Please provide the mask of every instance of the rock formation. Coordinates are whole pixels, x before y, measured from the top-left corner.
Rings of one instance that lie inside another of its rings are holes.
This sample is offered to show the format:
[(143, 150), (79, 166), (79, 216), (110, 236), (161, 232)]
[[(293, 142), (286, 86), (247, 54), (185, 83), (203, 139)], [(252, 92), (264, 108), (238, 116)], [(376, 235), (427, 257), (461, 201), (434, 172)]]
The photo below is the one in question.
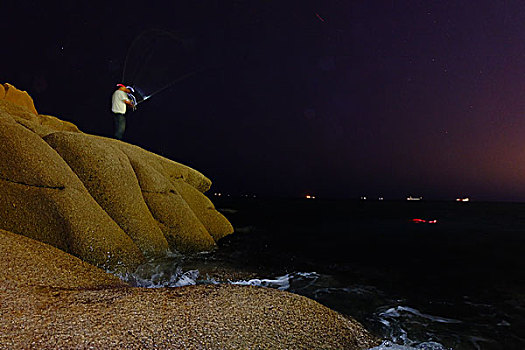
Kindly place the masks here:
[(0, 343), (2, 348), (12, 349), (47, 348), (74, 349), (259, 349), (367, 349), (377, 344), (377, 340), (357, 323), (307, 298), (273, 289), (230, 285), (205, 285), (176, 288), (147, 289), (129, 287), (119, 279), (49, 245), (15, 234), (0, 230), (0, 294)]
[(378, 341), (359, 324), (307, 298), (273, 289), (230, 285), (204, 285), (175, 288), (146, 289), (134, 288), (91, 264), (120, 271), (129, 271), (149, 257), (162, 256), (168, 249), (188, 252), (212, 249), (217, 240), (234, 231), (229, 223), (203, 194), (211, 185), (210, 181), (197, 171), (129, 144), (80, 132), (75, 125), (53, 117), (38, 114), (29, 95), (6, 83), (0, 86), (0, 231), (0, 341), (2, 348), (17, 349), (35, 348), (220, 349), (272, 348), (335, 349), (362, 350), (377, 345)]
[(0, 228), (50, 244), (95, 265), (111, 269), (130, 270), (149, 258), (164, 255), (168, 249), (181, 252), (211, 250), (219, 239), (233, 232), (232, 226), (215, 208), (204, 194), (211, 186), (210, 180), (195, 170), (124, 142), (83, 133), (73, 124), (51, 116), (39, 115), (29, 94), (5, 83), (0, 89), (0, 160)]

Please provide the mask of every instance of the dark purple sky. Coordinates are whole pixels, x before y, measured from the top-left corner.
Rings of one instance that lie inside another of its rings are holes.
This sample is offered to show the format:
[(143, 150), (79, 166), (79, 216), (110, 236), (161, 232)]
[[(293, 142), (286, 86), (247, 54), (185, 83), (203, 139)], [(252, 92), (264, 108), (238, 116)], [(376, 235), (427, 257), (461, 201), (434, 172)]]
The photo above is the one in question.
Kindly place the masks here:
[[(191, 49), (192, 61), (206, 70), (149, 99), (129, 116), (125, 139), (202, 171), (214, 181), (213, 191), (267, 195), (303, 195), (308, 192), (323, 197), (368, 197), (402, 198), (408, 195), (450, 199), (460, 196), (496, 200), (525, 200), (525, 1), (221, 1), (128, 2), (129, 7), (97, 7), (90, 2), (56, 2), (26, 1), (13, 5), (0, 4), (2, 44), (0, 79), (30, 92), (40, 112), (75, 122), (83, 131), (110, 136), (113, 128), (108, 104), (115, 84), (120, 82), (127, 52), (137, 35), (156, 27), (183, 37)], [(183, 66), (172, 58), (164, 65)]]

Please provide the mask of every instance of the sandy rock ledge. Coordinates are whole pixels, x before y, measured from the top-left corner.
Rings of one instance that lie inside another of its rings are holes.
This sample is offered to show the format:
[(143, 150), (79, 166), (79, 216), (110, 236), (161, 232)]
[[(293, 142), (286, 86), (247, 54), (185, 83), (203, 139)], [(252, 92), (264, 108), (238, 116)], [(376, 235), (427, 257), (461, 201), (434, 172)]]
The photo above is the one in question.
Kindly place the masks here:
[(0, 230), (0, 295), (0, 343), (2, 349), (45, 349), (50, 348), (73, 349), (107, 349), (111, 348), (142, 349), (367, 349), (377, 344), (377, 340), (360, 325), (308, 298), (268, 288), (228, 285), (205, 285), (176, 288), (147, 289), (130, 287), (117, 278), (51, 246), (23, 236)]

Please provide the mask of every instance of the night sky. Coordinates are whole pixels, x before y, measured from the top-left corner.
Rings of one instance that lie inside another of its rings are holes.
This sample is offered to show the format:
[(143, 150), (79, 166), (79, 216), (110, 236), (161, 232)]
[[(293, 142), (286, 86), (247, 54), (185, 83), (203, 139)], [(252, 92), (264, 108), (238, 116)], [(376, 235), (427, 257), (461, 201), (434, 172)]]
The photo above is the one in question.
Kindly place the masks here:
[(335, 197), (400, 199), (409, 195), (442, 200), (466, 195), (475, 200), (525, 200), (525, 1), (474, 0), (470, 1), (240, 1), (200, 1), (126, 2), (98, 7), (89, 1), (20, 1), (1, 1), (0, 5), (1, 26), (0, 79), (32, 94), (38, 111), (74, 122), (86, 133), (112, 136), (111, 95), (121, 78), (128, 50), (140, 34), (158, 28), (183, 38), (188, 52), (181, 62), (169, 54), (164, 65), (190, 70), (187, 60), (204, 69), (141, 104), (136, 112), (129, 114), (125, 140), (200, 170), (214, 182), (211, 192), (268, 196), (303, 196), (309, 192), (321, 198)]

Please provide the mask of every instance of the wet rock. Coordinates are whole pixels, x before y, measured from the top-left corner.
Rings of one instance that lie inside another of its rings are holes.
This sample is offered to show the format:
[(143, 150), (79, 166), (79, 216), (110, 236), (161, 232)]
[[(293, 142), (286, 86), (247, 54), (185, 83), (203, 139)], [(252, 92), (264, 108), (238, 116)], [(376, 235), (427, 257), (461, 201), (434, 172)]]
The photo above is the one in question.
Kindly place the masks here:
[(371, 348), (379, 342), (359, 324), (308, 298), (268, 288), (227, 285), (204, 285), (175, 288), (146, 289), (129, 287), (115, 277), (49, 245), (15, 234), (0, 230), (0, 248), (4, 253), (0, 257), (0, 344), (7, 348), (69, 348), (184, 349), (236, 349), (257, 348), (280, 349), (343, 349), (354, 350)]

